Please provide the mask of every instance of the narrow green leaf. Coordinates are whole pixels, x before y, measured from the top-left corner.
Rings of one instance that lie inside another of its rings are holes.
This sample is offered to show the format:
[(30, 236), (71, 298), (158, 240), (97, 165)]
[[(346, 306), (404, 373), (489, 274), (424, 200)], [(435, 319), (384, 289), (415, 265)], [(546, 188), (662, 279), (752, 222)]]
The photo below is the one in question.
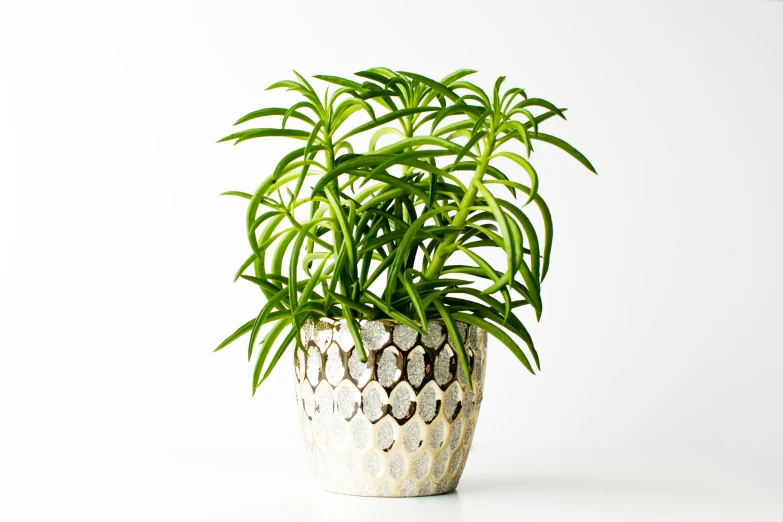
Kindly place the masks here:
[(390, 306), (378, 297), (369, 291), (365, 290), (362, 294), (362, 297), (392, 318), (407, 326), (421, 334), (426, 335), (426, 332), (422, 326), (415, 323), (411, 318), (395, 309)]
[(542, 133), (539, 132), (531, 138), (533, 139), (549, 143), (561, 149), (573, 157), (589, 170), (594, 173), (597, 174), (596, 170), (585, 156), (569, 144), (557, 137)]
[(536, 106), (543, 107), (550, 110), (554, 112), (563, 119), (566, 119), (564, 113), (556, 106), (550, 102), (546, 100), (539, 98), (528, 98), (519, 103), (514, 106), (514, 109), (518, 109), (527, 107), (532, 106)]
[(216, 352), (227, 346), (250, 331), (253, 327), (255, 320), (256, 319), (252, 319), (247, 322), (241, 326), (216, 347), (212, 352)]
[(361, 362), (366, 362), (367, 358), (360, 332), (352, 311), (350, 307), (343, 307), (343, 317), (350, 332), (353, 338), (358, 357)]
[(482, 329), (503, 343), (528, 370), (531, 374), (535, 374), (527, 358), (512, 339), (500, 328), (485, 320), (472, 314), (467, 314), (459, 312), (452, 314), (453, 319), (464, 322)]
[(252, 357), (254, 344), (261, 327), (266, 321), (269, 315), (285, 296), (289, 291), (286, 289), (282, 289), (268, 300), (259, 313), (252, 327), (248, 345), (248, 362)]
[(297, 333), (297, 330), (293, 329), (286, 335), (284, 340), (280, 344), (275, 354), (269, 364), (266, 371), (261, 379), (259, 385), (265, 381), (269, 376), (279, 360), (284, 353), (290, 345)]
[(250, 139), (262, 137), (289, 137), (307, 140), (310, 134), (310, 133), (306, 131), (291, 129), (258, 128), (256, 129), (250, 129), (234, 133), (219, 140), (218, 143), (232, 140), (236, 140), (234, 144)]
[(254, 395), (260, 383), (259, 379), (266, 357), (275, 341), (286, 327), (287, 328), (290, 324), (290, 320), (280, 320), (275, 325), (264, 340), (262, 341), (261, 346), (254, 369), (253, 376), (252, 394)]
[(411, 108), (406, 108), (395, 111), (376, 118), (376, 120), (370, 122), (359, 126), (346, 133), (335, 142), (337, 143), (342, 142), (347, 138), (377, 127), (400, 119), (406, 116), (427, 112), (438, 111), (439, 107), (415, 107)]
[(220, 194), (220, 195), (231, 196), (235, 196), (240, 197), (246, 199), (251, 199), (253, 195), (244, 192), (236, 191), (228, 191)]
[(474, 389), (472, 381), (468, 357), (463, 344), (461, 336), (452, 316), (447, 307), (444, 306), (439, 299), (435, 299), (433, 303), (440, 314), (449, 333), (453, 344), (452, 348), (456, 351), (463, 371), (470, 389), (473, 391)]
[(512, 160), (524, 169), (529, 175), (531, 182), (530, 194), (525, 204), (526, 205), (532, 201), (537, 193), (538, 185), (538, 177), (536, 172), (532, 165), (523, 157), (515, 153), (506, 151), (502, 151), (494, 154), (491, 158), (500, 157), (504, 157)]
[(465, 155), (469, 153), (470, 149), (481, 139), (487, 135), (486, 131), (481, 131), (477, 133), (474, 133), (469, 140), (465, 144), (459, 152), (456, 157), (452, 166), (458, 164)]
[(376, 144), (380, 138), (387, 135), (394, 134), (404, 138), (404, 134), (399, 130), (395, 128), (389, 127), (383, 127), (385, 128), (378, 129), (372, 136), (370, 140), (368, 148), (369, 152), (376, 152)]
[(247, 114), (239, 119), (234, 124), (235, 126), (257, 118), (269, 116), (283, 116), (290, 112), (290, 116), (312, 125), (316, 124), (311, 118), (295, 110), (291, 112), (291, 109), (279, 108), (268, 108), (266, 109), (257, 110)]
[(439, 82), (433, 80), (418, 74), (403, 71), (399, 71), (399, 74), (418, 81), (444, 96), (452, 101), (457, 101), (459, 97), (453, 90)]
[[(544, 201), (540, 196), (536, 195), (534, 201), (538, 207), (541, 214), (544, 226), (544, 243), (542, 259), (542, 265), (541, 280), (542, 282), (548, 271), (553, 239), (553, 224), (551, 214), (548, 207)], [(488, 180), (484, 183), (488, 184), (493, 183), (502, 184), (514, 189), (519, 190), (527, 194), (533, 193), (530, 188), (518, 183), (507, 180)]]
[(402, 283), (404, 288), (408, 294), (413, 304), (420, 322), (425, 327), (428, 323), (425, 310), (421, 298), (413, 281), (412, 276), (412, 269), (407, 269), (401, 276)]
[(359, 90), (364, 90), (361, 84), (357, 82), (339, 77), (335, 76), (327, 75), (314, 75), (313, 77), (324, 81), (345, 87), (354, 89)]

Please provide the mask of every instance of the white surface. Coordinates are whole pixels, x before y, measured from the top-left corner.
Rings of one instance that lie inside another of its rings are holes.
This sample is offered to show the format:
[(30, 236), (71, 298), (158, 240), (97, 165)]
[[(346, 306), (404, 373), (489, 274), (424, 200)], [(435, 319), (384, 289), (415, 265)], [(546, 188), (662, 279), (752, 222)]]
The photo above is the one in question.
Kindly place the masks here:
[[(397, 509), (470, 516), (493, 509), (497, 519), (572, 520), (781, 520), (783, 441), (780, 329), (783, 126), (783, 3), (771, 1), (524, 2), (472, 2), (74, 2), (3, 3), (0, 19), (0, 330), (0, 520), (260, 520), (392, 517)], [(553, 127), (592, 159), (601, 177), (585, 174), (573, 160), (541, 147), (534, 158), (542, 177), (541, 188), (556, 218), (552, 271), (544, 286), (545, 313), (540, 325), (527, 318), (542, 357), (543, 374), (531, 379), (501, 346), (491, 346), (485, 400), (472, 454), (457, 496), (385, 503), (320, 494), (306, 473), (287, 367), (270, 379), (255, 399), (249, 399), (250, 373), (241, 344), (214, 356), (210, 348), (259, 309), (258, 295), (247, 285), (230, 285), (231, 276), (245, 255), (242, 202), (216, 196), (225, 189), (249, 190), (289, 143), (214, 145), (235, 118), (255, 108), (289, 102), (291, 97), (262, 90), (290, 72), (347, 74), (377, 64), (440, 76), (458, 67), (474, 67), (485, 86), (497, 75), (570, 109), (569, 122)], [(503, 425), (501, 412), (511, 407), (519, 413), (519, 425)], [(261, 440), (281, 451), (260, 455)], [(262, 411), (279, 420), (263, 424)]]
[(474, 446), (462, 482), (454, 494), (414, 499), (379, 499), (345, 496), (323, 492), (302, 471), (305, 466), (287, 471), (290, 461), (277, 454), (262, 456), (252, 450), (186, 450), (142, 452), (100, 451), (76, 452), (57, 456), (55, 461), (39, 469), (34, 483), (28, 484), (26, 514), (30, 520), (100, 520), (125, 521), (148, 520), (231, 521), (326, 520), (332, 521), (467, 520), (603, 521), (610, 522), (679, 520), (713, 522), (734, 521), (779, 522), (783, 507), (780, 493), (783, 483), (716, 459), (701, 460), (690, 457), (623, 455), (574, 452), (543, 456), (525, 450), (513, 453), (521, 467), (509, 466), (509, 460), (492, 451), (492, 446)]

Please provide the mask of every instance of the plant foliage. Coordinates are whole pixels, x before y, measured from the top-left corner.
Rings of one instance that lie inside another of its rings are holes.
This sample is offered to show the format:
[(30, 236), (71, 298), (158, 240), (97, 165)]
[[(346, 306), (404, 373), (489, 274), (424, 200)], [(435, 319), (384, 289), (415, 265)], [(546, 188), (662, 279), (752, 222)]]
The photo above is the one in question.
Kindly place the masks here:
[[(530, 97), (520, 88), (503, 89), (501, 76), (489, 93), (465, 78), (476, 71), (459, 69), (438, 81), (410, 72), (374, 68), (356, 73), (355, 79), (321, 75), (314, 77), (328, 84), (322, 95), (302, 76), (272, 84), (268, 89), (287, 89), (300, 97), (291, 107), (259, 109), (240, 118), (235, 124), (265, 122), (276, 116), (277, 124), (240, 130), (220, 140), (238, 142), (265, 137), (282, 137), (298, 141), (252, 193), (226, 192), (247, 200), (246, 229), (251, 252), (235, 275), (258, 286), (266, 299), (260, 311), (229, 336), (216, 350), (249, 333), (248, 359), (256, 358), (252, 384), (254, 393), (290, 345), (305, 349), (297, 333), (306, 320), (315, 317), (343, 318), (352, 334), (361, 359), (365, 358), (359, 327), (361, 319), (394, 319), (423, 333), (430, 318), (442, 319), (455, 342), (460, 364), (466, 369), (468, 360), (453, 321), (462, 321), (485, 330), (505, 344), (531, 373), (541, 366), (532, 339), (516, 313), (528, 304), (539, 318), (542, 311), (541, 287), (549, 266), (553, 234), (551, 214), (538, 192), (539, 177), (529, 158), (539, 141), (560, 148), (594, 173), (591, 163), (568, 143), (540, 129), (550, 118), (563, 118), (566, 110), (540, 98)], [(521, 349), (515, 338), (522, 340), (528, 351)]]

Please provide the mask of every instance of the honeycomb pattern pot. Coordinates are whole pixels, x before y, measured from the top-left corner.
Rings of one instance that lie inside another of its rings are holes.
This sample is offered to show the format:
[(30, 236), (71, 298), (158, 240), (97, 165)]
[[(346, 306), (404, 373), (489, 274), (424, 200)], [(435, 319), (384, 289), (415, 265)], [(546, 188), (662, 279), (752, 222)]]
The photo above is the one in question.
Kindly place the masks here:
[(343, 321), (320, 319), (305, 324), (301, 331), (302, 340), (308, 351), (295, 350), (294, 361), (296, 399), (308, 457), (317, 478), (325, 490), (342, 494), (395, 497), (436, 495), (453, 491), (457, 486), (468, 456), (481, 404), (486, 361), (486, 332), (457, 322), (469, 359), (474, 391), (470, 390), (444, 325), (438, 321), (429, 322), (426, 337), (394, 321), (363, 321), (360, 326), (363, 343), (368, 356), (366, 363), (360, 363), (351, 334)]

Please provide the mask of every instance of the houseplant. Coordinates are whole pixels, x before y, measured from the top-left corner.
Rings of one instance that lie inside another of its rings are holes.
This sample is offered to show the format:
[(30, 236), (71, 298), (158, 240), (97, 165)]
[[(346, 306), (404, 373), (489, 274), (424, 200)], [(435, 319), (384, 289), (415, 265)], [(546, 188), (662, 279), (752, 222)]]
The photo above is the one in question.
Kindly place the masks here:
[(528, 159), (536, 143), (543, 142), (562, 149), (595, 173), (589, 161), (568, 143), (539, 129), (549, 118), (564, 117), (564, 110), (519, 88), (503, 89), (501, 76), (488, 93), (465, 78), (476, 71), (459, 70), (438, 81), (414, 73), (374, 68), (359, 72), (354, 80), (333, 76), (315, 76), (327, 85), (321, 96), (302, 75), (269, 86), (296, 92), (299, 100), (289, 107), (259, 109), (237, 120), (236, 125), (277, 116), (278, 125), (241, 130), (220, 140), (238, 142), (264, 137), (292, 138), (300, 142), (252, 192), (226, 192), (247, 200), (246, 229), (251, 251), (235, 275), (258, 286), (265, 301), (260, 311), (220, 344), (217, 351), (248, 334), (248, 360), (255, 359), (252, 383), (253, 394), (291, 346), (294, 350), (295, 388), (309, 459), (326, 489), (344, 493), (393, 496), (437, 494), (455, 489), (464, 465), (482, 398), (487, 333), (505, 345), (531, 374), (540, 368), (538, 354), (518, 312), (528, 305), (538, 319), (543, 309), (540, 288), (548, 269), (552, 242), (552, 221), (547, 205), (538, 193), (538, 174)]

